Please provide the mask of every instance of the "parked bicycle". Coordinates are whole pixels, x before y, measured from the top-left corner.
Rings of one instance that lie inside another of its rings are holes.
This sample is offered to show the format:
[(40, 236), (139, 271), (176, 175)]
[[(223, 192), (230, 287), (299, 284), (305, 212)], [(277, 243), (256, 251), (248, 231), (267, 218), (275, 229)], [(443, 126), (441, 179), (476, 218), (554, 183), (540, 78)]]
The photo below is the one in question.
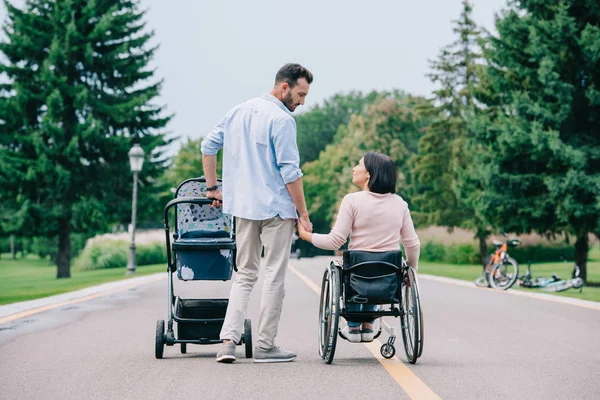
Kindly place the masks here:
[(578, 265), (574, 266), (573, 278), (565, 280), (563, 280), (554, 273), (551, 278), (545, 277), (539, 277), (533, 278), (531, 274), (531, 265), (529, 262), (526, 275), (519, 277), (519, 286), (527, 288), (538, 288), (545, 291), (552, 292), (559, 292), (567, 290), (571, 288), (582, 290), (584, 283), (583, 279), (579, 277), (580, 273), (580, 269)]
[(493, 244), (496, 248), (495, 252), (491, 255), (488, 263), (484, 266), (482, 275), (475, 280), (475, 285), (483, 287), (491, 287), (495, 289), (506, 290), (513, 286), (518, 277), (518, 262), (508, 255), (508, 247), (515, 247), (520, 244), (519, 238), (510, 239), (506, 233), (502, 233), (506, 238), (505, 242), (494, 240)]

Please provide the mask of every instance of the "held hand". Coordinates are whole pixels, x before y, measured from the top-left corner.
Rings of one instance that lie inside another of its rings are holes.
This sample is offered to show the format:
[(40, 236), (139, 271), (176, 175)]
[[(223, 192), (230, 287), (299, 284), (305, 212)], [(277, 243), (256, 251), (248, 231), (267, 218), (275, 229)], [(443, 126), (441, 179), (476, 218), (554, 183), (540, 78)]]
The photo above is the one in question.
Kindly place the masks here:
[(306, 216), (300, 216), (299, 223), (299, 225), (303, 225), (302, 226), (307, 233), (312, 233), (312, 223), (311, 223), (309, 218), (308, 215), (304, 215)]
[(207, 194), (207, 198), (211, 199), (215, 199), (212, 204), (211, 206), (214, 207), (220, 207), (222, 203), (223, 197), (222, 193), (219, 189), (214, 191), (208, 191)]
[(296, 227), (298, 231), (298, 236), (303, 240), (305, 240), (307, 232), (302, 224), (298, 221), (298, 222), (296, 225)]

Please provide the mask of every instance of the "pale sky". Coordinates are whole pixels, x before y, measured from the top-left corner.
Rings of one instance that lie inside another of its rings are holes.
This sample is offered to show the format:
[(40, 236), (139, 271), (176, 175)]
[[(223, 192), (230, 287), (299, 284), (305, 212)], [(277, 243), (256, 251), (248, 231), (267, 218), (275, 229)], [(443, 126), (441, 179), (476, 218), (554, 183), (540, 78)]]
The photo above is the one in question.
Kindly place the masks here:
[[(168, 128), (176, 135), (195, 138), (206, 136), (232, 106), (271, 90), (277, 70), (286, 62), (298, 62), (310, 69), (315, 76), (305, 106), (296, 110), (300, 113), (338, 92), (400, 89), (418, 95), (429, 95), (434, 87), (425, 75), (428, 71), (428, 60), (434, 59), (442, 47), (455, 40), (451, 30), (451, 20), (459, 17), (462, 0), (373, 0), (369, 1), (347, 0), (306, 0), (301, 2), (266, 0), (141, 0), (142, 7), (149, 9), (146, 18), (149, 29), (155, 29), (153, 43), (161, 45), (152, 64), (157, 68), (156, 76), (165, 80), (159, 103), (167, 105), (167, 112), (176, 114)], [(492, 31), (494, 14), (503, 8), (507, 0), (473, 0), (475, 22)], [(0, 14), (4, 22), (5, 14), (2, 6)], [(23, 0), (11, 1), (23, 5)]]

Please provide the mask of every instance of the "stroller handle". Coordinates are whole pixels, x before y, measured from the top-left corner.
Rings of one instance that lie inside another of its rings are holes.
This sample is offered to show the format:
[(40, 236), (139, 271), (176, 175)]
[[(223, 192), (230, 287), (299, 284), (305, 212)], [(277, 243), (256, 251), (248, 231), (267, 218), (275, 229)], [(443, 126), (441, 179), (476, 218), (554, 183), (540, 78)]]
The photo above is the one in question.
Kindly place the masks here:
[(216, 199), (209, 198), (203, 197), (179, 197), (168, 202), (164, 210), (165, 222), (168, 225), (168, 213), (169, 209), (175, 205), (185, 203), (190, 204), (209, 205), (213, 203)]

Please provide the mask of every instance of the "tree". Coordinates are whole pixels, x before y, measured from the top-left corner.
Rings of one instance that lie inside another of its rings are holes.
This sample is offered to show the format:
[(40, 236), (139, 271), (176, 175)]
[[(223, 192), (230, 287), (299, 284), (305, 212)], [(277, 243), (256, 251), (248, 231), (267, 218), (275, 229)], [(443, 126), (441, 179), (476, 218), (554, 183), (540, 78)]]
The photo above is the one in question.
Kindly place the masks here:
[(431, 63), (432, 72), (428, 74), (433, 83), (438, 85), (430, 102), (420, 109), (423, 115), (435, 119), (419, 142), (419, 151), (413, 162), (413, 170), (416, 182), (416, 193), (413, 198), (416, 209), (414, 216), (416, 222), (431, 225), (446, 226), (451, 230), (456, 227), (475, 230), (475, 237), (479, 239), (479, 247), (481, 261), (484, 266), (487, 255), (487, 246), (486, 239), (490, 233), (484, 220), (478, 216), (472, 204), (468, 202), (469, 192), (474, 189), (467, 182), (463, 172), (471, 162), (470, 154), (466, 149), (466, 142), (470, 135), (467, 125), (467, 117), (475, 111), (474, 92), (478, 82), (475, 72), (480, 62), (479, 46), (477, 42), (480, 37), (480, 32), (472, 18), (472, 7), (468, 0), (464, 0), (460, 18), (454, 22), (453, 31), (458, 37), (453, 43), (443, 49), (437, 59)]
[[(167, 184), (169, 188), (175, 188), (186, 179), (204, 176), (202, 161), (201, 145), (203, 138), (198, 139), (188, 139), (186, 143), (182, 145), (177, 155), (173, 158), (172, 162), (163, 179)], [(217, 153), (217, 176), (222, 178), (222, 150)]]
[(362, 113), (352, 116), (348, 125), (340, 126), (332, 144), (328, 145), (317, 160), (304, 164), (304, 188), (314, 232), (329, 232), (342, 199), (346, 194), (358, 190), (352, 183), (352, 169), (367, 151), (378, 151), (388, 155), (393, 159), (396, 165), (398, 176), (397, 192), (410, 202), (411, 176), (408, 161), (417, 151), (417, 144), (428, 121), (417, 114), (416, 109), (427, 100), (419, 97), (414, 97), (397, 92), (392, 96), (388, 95), (377, 97), (374, 103)]
[(151, 82), (154, 72), (147, 66), (156, 49), (148, 44), (154, 33), (145, 31), (144, 14), (135, 0), (96, 1), (78, 0), (28, 0), (21, 10), (6, 1), (7, 15), (4, 30), (7, 40), (0, 44), (5, 59), (0, 66), (0, 71), (9, 81), (0, 86), (2, 102), (0, 118), (3, 139), (0, 143), (0, 164), (10, 166), (1, 172), (1, 184), (6, 184), (10, 193), (18, 193), (27, 205), (27, 216), (31, 222), (23, 233), (29, 235), (58, 236), (57, 278), (70, 277), (70, 237), (72, 232), (81, 232), (104, 228), (108, 222), (128, 218), (132, 184), (127, 154), (133, 143), (138, 142), (146, 150), (147, 158), (141, 178), (141, 185), (147, 185), (164, 170), (167, 160), (163, 153), (167, 141), (161, 131), (171, 118), (163, 115), (163, 108), (152, 103), (159, 93), (161, 82)]
[(297, 141), (302, 164), (317, 159), (326, 146), (332, 142), (340, 126), (348, 124), (352, 115), (360, 114), (365, 112), (369, 105), (373, 103), (375, 99), (381, 96), (399, 96), (399, 92), (379, 92), (373, 91), (367, 94), (357, 91), (352, 91), (347, 94), (339, 93), (324, 101), (322, 105), (317, 105), (306, 112), (296, 117), (297, 129)]
[(564, 232), (575, 237), (575, 263), (581, 267), (581, 276), (585, 281), (589, 233), (598, 233), (600, 178), (600, 2), (588, 0), (523, 0), (509, 2), (509, 8), (496, 18), (497, 37), (489, 37), (482, 53), (489, 66), (484, 71), (478, 99), (488, 106), (485, 112), (475, 117), (471, 124), (475, 133), (472, 148), (477, 162), (471, 172), (484, 189), (477, 197), (478, 209), (496, 226), (518, 233), (534, 231), (548, 235)]

